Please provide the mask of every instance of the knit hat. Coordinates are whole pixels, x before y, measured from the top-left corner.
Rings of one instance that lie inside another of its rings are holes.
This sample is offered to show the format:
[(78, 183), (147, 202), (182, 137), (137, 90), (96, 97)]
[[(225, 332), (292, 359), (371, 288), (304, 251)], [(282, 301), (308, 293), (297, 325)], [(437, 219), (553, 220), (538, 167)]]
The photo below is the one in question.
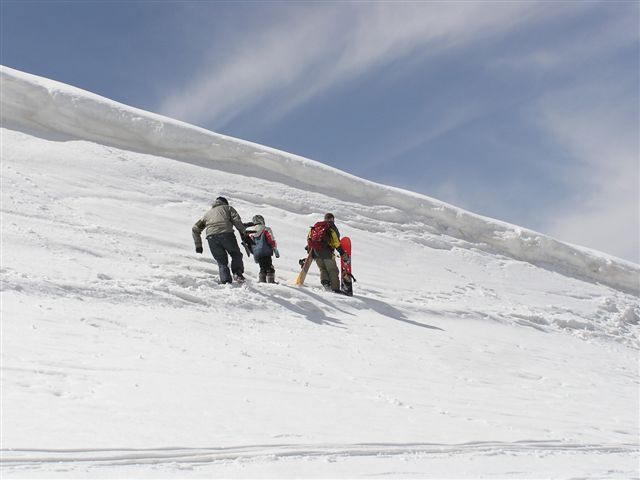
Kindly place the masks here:
[(222, 203), (226, 205), (230, 205), (229, 204), (226, 198), (221, 196), (220, 196), (216, 198), (216, 202)]
[(324, 220), (327, 221), (333, 222), (335, 219), (334, 215), (331, 213), (326, 213), (324, 216)]

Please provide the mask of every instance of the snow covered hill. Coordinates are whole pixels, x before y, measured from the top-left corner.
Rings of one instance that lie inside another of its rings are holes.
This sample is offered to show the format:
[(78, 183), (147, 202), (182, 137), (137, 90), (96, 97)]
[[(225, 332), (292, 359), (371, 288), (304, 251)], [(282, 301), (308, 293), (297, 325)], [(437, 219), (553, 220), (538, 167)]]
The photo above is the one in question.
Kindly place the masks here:
[[(424, 196), (368, 182), (313, 161), (221, 135), (107, 100), (75, 88), (4, 67), (0, 68), (2, 129), (2, 478), (219, 476), (228, 477), (542, 477), (588, 476), (618, 478), (638, 475), (639, 266), (488, 218), (484, 218)], [(195, 255), (190, 228), (217, 195), (225, 195), (246, 220), (261, 213), (276, 233), (282, 255), (275, 263), (279, 285), (256, 284), (257, 265), (245, 258), (248, 281), (244, 286), (217, 286), (217, 269), (209, 255)], [(342, 234), (352, 237), (356, 295), (351, 299), (323, 291), (313, 268), (304, 287), (293, 286), (308, 227), (327, 211), (335, 213)]]

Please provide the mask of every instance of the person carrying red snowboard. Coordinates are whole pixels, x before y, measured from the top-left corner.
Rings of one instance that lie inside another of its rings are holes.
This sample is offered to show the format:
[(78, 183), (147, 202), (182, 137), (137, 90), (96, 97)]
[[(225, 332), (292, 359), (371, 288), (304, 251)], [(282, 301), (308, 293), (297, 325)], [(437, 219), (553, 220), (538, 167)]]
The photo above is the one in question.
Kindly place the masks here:
[(340, 280), (339, 269), (336, 263), (335, 256), (333, 252), (337, 250), (341, 257), (342, 262), (349, 264), (350, 260), (349, 256), (344, 250), (341, 245), (339, 231), (335, 224), (335, 217), (331, 212), (324, 215), (324, 221), (316, 223), (311, 229), (307, 238), (307, 247), (312, 254), (320, 271), (321, 284), (327, 289), (329, 289), (336, 293), (342, 293)]

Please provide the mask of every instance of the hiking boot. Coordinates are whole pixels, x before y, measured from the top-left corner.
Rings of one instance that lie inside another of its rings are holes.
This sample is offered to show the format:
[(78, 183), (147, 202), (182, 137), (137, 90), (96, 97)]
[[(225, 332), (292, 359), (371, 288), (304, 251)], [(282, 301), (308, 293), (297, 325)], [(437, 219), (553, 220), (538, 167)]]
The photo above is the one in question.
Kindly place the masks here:
[(266, 274), (266, 279), (267, 283), (276, 283), (275, 280), (275, 273), (271, 272)]
[(237, 273), (233, 275), (233, 280), (237, 282), (241, 283), (245, 281), (245, 277), (241, 273)]
[(258, 282), (260, 283), (264, 283), (267, 282), (267, 277), (266, 273), (260, 272), (259, 274), (259, 278)]

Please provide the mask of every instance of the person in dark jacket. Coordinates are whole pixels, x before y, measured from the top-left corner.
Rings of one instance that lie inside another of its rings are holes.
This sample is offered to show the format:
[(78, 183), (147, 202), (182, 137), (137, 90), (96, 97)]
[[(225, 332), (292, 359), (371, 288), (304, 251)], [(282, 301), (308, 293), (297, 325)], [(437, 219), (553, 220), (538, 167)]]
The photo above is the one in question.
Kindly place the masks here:
[[(198, 220), (192, 228), (192, 233), (197, 253), (201, 254), (203, 251), (201, 235), (204, 230), (212, 256), (218, 264), (220, 284), (232, 283), (232, 279), (238, 282), (244, 282), (244, 268), (242, 256), (234, 232), (234, 226), (238, 231), (243, 239), (246, 234), (246, 230), (239, 215), (235, 209), (229, 205), (227, 199), (219, 196), (202, 218)], [(231, 272), (228, 264), (229, 256), (231, 257)]]

